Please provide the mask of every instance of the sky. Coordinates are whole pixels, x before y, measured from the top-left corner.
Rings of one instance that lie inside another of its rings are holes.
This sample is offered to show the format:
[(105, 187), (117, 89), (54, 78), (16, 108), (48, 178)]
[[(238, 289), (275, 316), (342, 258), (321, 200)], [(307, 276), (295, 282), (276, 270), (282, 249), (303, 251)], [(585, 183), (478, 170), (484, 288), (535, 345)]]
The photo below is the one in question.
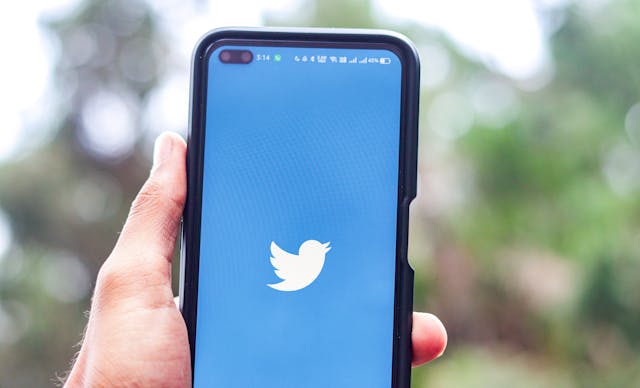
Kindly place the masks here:
[[(506, 0), (452, 0), (448, 1), (428, 0), (418, 2), (410, 0), (374, 0), (376, 18), (415, 21), (440, 30), (449, 36), (469, 56), (516, 80), (530, 78), (544, 70), (549, 63), (549, 56), (545, 41), (545, 33), (537, 16), (534, 4), (546, 3), (549, 7), (561, 4), (562, 0)], [(0, 164), (19, 156), (20, 152), (47, 138), (56, 101), (51, 98), (53, 88), (51, 75), (56, 45), (39, 25), (38, 20), (61, 17), (73, 11), (81, 0), (31, 0), (29, 1), (0, 3), (0, 44), (4, 51), (0, 81), (0, 117), (3, 135), (0, 139)], [(211, 28), (228, 25), (256, 26), (262, 24), (264, 15), (273, 14), (285, 17), (300, 8), (301, 0), (276, 0), (268, 2), (253, 0), (194, 2), (187, 4), (176, 0), (157, 0), (148, 2), (172, 37), (172, 48), (177, 64), (162, 82), (147, 107), (145, 116), (148, 128), (161, 128), (183, 132), (186, 125), (188, 104), (188, 67), (191, 50), (198, 38)], [(130, 147), (132, 142), (118, 141), (123, 136), (95, 137), (103, 130), (89, 127), (89, 140), (118, 152), (117, 146)], [(105, 104), (97, 104), (118, 108), (118, 102), (104, 99)], [(423, 67), (428, 69), (431, 64), (423, 62)]]

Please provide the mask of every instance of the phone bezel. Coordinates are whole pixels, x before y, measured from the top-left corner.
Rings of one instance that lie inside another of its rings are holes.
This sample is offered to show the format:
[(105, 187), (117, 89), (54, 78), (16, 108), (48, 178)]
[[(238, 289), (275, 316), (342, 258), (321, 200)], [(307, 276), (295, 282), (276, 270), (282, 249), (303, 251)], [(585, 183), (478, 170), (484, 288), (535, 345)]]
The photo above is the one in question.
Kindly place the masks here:
[(189, 126), (187, 156), (187, 201), (184, 209), (181, 242), (180, 307), (187, 326), (193, 371), (195, 359), (200, 238), (202, 182), (205, 137), (208, 58), (215, 49), (223, 45), (356, 48), (381, 48), (393, 51), (401, 61), (401, 102), (398, 177), (398, 200), (396, 230), (396, 260), (392, 376), (391, 387), (409, 387), (411, 370), (411, 333), (413, 302), (413, 271), (407, 259), (409, 205), (416, 193), (416, 178), (419, 90), (419, 62), (416, 50), (408, 39), (401, 35), (389, 31), (349, 29), (291, 29), (254, 28), (250, 29), (219, 29), (211, 31), (200, 40), (193, 53)]

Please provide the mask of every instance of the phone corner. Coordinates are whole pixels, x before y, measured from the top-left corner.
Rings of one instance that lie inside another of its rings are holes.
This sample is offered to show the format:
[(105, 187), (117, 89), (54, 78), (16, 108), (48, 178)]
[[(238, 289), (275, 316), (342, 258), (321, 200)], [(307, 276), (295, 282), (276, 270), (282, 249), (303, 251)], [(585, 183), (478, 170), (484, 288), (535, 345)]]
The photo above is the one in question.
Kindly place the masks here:
[(413, 41), (407, 36), (399, 32), (385, 29), (373, 30), (377, 33), (385, 37), (388, 43), (398, 48), (407, 63), (419, 71), (420, 63), (419, 53)]
[(212, 44), (214, 42), (218, 40), (227, 38), (232, 35), (239, 31), (246, 30), (246, 28), (230, 27), (218, 27), (213, 29), (209, 30), (200, 36), (193, 49), (192, 56), (194, 63), (199, 60), (203, 60), (205, 57), (209, 48)]

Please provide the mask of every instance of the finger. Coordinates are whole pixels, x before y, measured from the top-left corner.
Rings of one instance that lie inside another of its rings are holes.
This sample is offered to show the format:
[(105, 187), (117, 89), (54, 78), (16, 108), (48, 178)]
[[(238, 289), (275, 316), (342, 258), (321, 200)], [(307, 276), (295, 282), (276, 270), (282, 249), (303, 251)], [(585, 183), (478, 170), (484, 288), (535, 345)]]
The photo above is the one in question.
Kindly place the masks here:
[(412, 365), (415, 367), (430, 361), (441, 356), (444, 352), (447, 344), (447, 335), (445, 327), (437, 317), (431, 314), (425, 313), (413, 312), (412, 346), (413, 356)]
[(165, 132), (157, 138), (154, 149), (153, 166), (149, 177), (143, 186), (133, 203), (127, 220), (115, 248), (114, 252), (126, 252), (126, 255), (111, 255), (115, 257), (138, 257), (147, 260), (159, 260), (165, 263), (170, 262), (174, 252), (175, 242), (181, 218), (186, 196), (186, 146), (184, 141), (178, 134)]

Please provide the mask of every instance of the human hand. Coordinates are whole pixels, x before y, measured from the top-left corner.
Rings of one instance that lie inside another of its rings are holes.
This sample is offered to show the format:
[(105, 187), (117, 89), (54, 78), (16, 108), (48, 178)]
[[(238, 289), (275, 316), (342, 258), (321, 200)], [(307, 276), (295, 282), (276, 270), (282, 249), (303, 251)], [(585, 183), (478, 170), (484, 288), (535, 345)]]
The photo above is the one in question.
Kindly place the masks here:
[[(190, 353), (185, 323), (174, 301), (171, 286), (171, 262), (186, 195), (186, 173), (185, 169), (186, 145), (178, 135), (167, 133), (160, 136), (156, 142), (151, 173), (134, 202), (127, 220), (114, 249), (99, 271), (94, 292), (89, 319), (80, 351), (66, 382), (67, 387), (87, 386), (92, 387), (122, 386), (163, 387), (189, 387), (191, 383)], [(446, 347), (447, 337), (442, 323), (432, 314), (414, 313), (412, 338), (413, 344), (413, 365), (417, 366), (440, 356)]]

